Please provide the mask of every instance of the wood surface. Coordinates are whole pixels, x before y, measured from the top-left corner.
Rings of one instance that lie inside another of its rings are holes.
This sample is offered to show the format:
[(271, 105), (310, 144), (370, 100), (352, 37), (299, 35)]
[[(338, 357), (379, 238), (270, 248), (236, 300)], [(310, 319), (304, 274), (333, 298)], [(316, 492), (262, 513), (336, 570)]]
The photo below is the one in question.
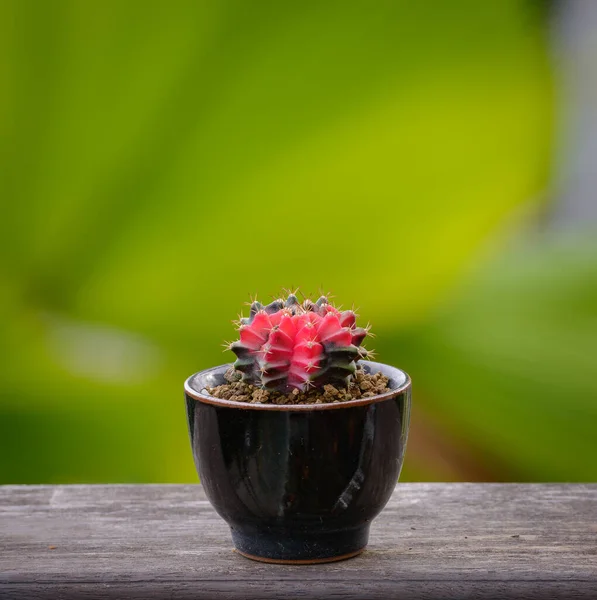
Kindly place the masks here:
[(280, 566), (253, 562), (232, 551), (229, 529), (208, 503), (200, 485), (0, 486), (0, 598), (46, 599), (95, 598), (250, 599), (299, 598), (303, 599), (460, 598), (597, 598), (597, 485), (517, 484), (398, 484), (390, 503), (373, 523), (367, 552), (349, 561), (313, 566)]

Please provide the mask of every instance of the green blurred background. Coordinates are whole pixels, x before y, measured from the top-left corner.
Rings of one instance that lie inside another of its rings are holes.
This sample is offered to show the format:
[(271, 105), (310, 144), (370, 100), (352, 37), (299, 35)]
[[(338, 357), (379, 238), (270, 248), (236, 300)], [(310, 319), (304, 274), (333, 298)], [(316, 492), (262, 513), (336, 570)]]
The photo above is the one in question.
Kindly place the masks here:
[(360, 306), (361, 319), (373, 323), (379, 360), (405, 368), (414, 378), (413, 420), (404, 480), (532, 480), (576, 481), (597, 480), (597, 258), (594, 226), (558, 228), (555, 216), (562, 201), (553, 191), (559, 167), (559, 92), (548, 3), (533, 0), (332, 2), (152, 1), (0, 0), (0, 156), (1, 240), (0, 483), (83, 482), (196, 482), (186, 431), (181, 384), (193, 372), (232, 360), (220, 344), (234, 335), (232, 322), (252, 293), (267, 301), (284, 287), (297, 287), (309, 294), (331, 290), (339, 304)]

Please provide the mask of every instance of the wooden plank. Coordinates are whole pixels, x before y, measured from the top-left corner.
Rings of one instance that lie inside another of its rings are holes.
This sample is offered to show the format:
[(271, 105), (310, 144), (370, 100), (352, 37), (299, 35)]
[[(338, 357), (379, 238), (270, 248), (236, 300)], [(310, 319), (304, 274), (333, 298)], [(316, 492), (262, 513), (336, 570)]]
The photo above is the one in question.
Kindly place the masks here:
[(216, 599), (325, 598), (597, 598), (597, 485), (477, 484), (399, 484), (388, 506), (373, 523), (369, 548), (362, 556), (344, 562), (311, 566), (280, 566), (252, 562), (232, 552), (229, 530), (209, 505), (199, 485), (88, 486), (0, 486), (0, 598), (200, 598)]

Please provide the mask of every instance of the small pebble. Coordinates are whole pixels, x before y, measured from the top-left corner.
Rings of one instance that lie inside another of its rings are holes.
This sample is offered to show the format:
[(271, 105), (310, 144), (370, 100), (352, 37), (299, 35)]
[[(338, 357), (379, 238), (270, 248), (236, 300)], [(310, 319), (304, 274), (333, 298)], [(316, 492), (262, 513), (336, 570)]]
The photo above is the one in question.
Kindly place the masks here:
[(216, 398), (241, 402), (269, 404), (312, 404), (335, 403), (370, 397), (389, 391), (388, 385), (389, 379), (381, 373), (373, 375), (358, 369), (353, 380), (347, 388), (338, 388), (331, 384), (327, 384), (321, 389), (311, 389), (304, 392), (294, 389), (286, 394), (277, 391), (267, 390), (240, 380), (239, 373), (229, 369), (225, 376), (229, 383), (206, 389), (209, 394)]

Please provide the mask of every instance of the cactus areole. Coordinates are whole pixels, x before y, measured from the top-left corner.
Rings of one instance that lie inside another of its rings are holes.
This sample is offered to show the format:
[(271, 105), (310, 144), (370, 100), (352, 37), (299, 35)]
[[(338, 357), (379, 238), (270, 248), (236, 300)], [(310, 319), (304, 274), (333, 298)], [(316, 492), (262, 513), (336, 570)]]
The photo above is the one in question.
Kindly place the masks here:
[(249, 317), (240, 319), (239, 326), (240, 339), (227, 346), (237, 357), (233, 367), (241, 373), (244, 382), (266, 389), (287, 392), (296, 389), (303, 391), (313, 388), (321, 388), (328, 384), (345, 387), (350, 383), (360, 359), (371, 358), (372, 353), (361, 346), (370, 329), (356, 326), (356, 313), (352, 310), (341, 311), (328, 302), (327, 297), (321, 296), (315, 303), (309, 299), (299, 302), (295, 294), (290, 294), (286, 300), (278, 299), (265, 306), (257, 301), (252, 302)]

